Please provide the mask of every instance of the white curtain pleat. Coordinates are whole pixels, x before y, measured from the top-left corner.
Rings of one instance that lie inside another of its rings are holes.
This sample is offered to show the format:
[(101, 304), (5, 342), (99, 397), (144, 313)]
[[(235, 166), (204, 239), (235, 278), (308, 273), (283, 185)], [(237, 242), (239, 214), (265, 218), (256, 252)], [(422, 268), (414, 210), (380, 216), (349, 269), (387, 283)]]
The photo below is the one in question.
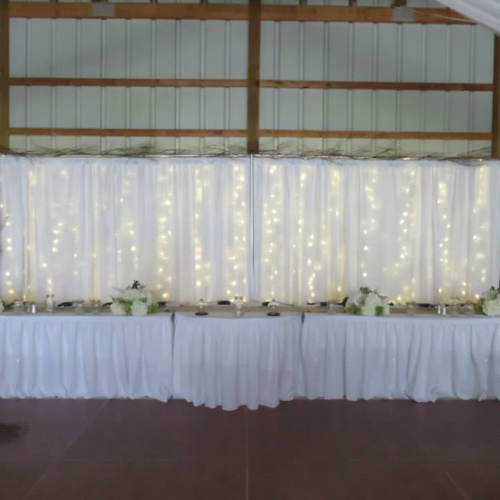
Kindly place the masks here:
[(138, 279), (154, 291), (156, 300), (176, 300), (185, 301), (226, 299), (240, 293), (248, 298), (247, 270), (249, 257), (246, 238), (249, 222), (249, 159), (47, 159), (4, 158), (0, 161), (3, 213), (9, 216), (9, 225), (2, 233), (4, 249), (1, 259), (1, 293), (6, 301), (23, 294), (28, 299), (43, 300), (47, 292), (53, 292), (58, 300), (99, 298), (107, 301), (116, 290)]
[(473, 166), (438, 160), (405, 161), (317, 160), (253, 158), (182, 158), (136, 159), (82, 158), (33, 159), (5, 157), (0, 158), (0, 215), (9, 217), (1, 235), (0, 295), (7, 303), (19, 296), (42, 301), (48, 291), (56, 294), (56, 301), (97, 298), (107, 301), (118, 288), (138, 279), (154, 291), (156, 300), (191, 301), (228, 299), (239, 293), (252, 300), (274, 299), (295, 304), (340, 299), (362, 285), (377, 287), (393, 300), (439, 301), (455, 296), (470, 300), (489, 287), (498, 284), (500, 264), (500, 163), (494, 160)]
[(500, 34), (500, 0), (438, 0), (439, 2), (484, 26)]
[(378, 288), (392, 300), (439, 301), (457, 297), (463, 300), (472, 299), (489, 287), (498, 284), (500, 264), (500, 202), (494, 193), (500, 189), (500, 170), (495, 163), (474, 167), (436, 160), (406, 161), (364, 161), (294, 160), (258, 159), (255, 163), (255, 177), (258, 181), (257, 243), (258, 281), (259, 296), (291, 303), (301, 303), (340, 299), (362, 286)]

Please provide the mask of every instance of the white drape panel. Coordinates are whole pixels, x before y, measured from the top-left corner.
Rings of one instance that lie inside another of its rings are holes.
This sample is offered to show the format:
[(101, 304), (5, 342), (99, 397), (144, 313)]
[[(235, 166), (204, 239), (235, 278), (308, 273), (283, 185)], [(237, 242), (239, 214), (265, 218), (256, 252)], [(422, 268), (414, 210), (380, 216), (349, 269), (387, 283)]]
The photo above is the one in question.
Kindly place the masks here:
[(500, 321), (496, 318), (455, 318), (434, 316), (413, 318), (401, 317), (366, 318), (345, 315), (333, 316), (306, 313), (302, 334), (302, 352), (307, 396), (310, 400), (317, 398), (354, 400), (380, 398), (393, 399), (412, 399), (419, 402), (434, 401), (441, 398), (474, 399), (498, 399), (500, 395)]
[(497, 285), (500, 266), (500, 168), (496, 161), (473, 167), (450, 162), (432, 160), (418, 161), (380, 161), (263, 159), (255, 159), (256, 198), (255, 207), (257, 289), (260, 296), (295, 303), (341, 298), (361, 286), (377, 287), (393, 300), (435, 301), (457, 296), (463, 299), (471, 299), (492, 285)]
[(8, 157), (0, 159), (2, 213), (10, 218), (2, 233), (3, 250), (1, 262), (1, 296), (7, 300), (23, 294), (28, 298), (42, 299), (51, 290), (58, 300), (94, 297), (107, 301), (116, 288), (138, 279), (154, 291), (156, 298), (176, 300), (221, 299), (240, 294), (248, 296), (248, 261), (250, 257), (247, 238), (250, 211), (249, 164), (248, 159), (63, 159), (26, 159)]
[(187, 301), (224, 299), (239, 294), (258, 300), (274, 299), (297, 303), (341, 298), (362, 285), (377, 287), (393, 300), (435, 301), (456, 296), (469, 300), (497, 282), (500, 265), (500, 162), (493, 161), (471, 166), (436, 160), (406, 161), (319, 160), (254, 158), (252, 168), (250, 158), (106, 159), (35, 159), (0, 157), (0, 211), (10, 219), (1, 234), (3, 247), (0, 263), (0, 296), (7, 301), (24, 294), (27, 299), (42, 299), (49, 290), (55, 293), (57, 300), (98, 297), (106, 301), (116, 288), (137, 279), (149, 285), (159, 299)]
[(441, 3), (468, 17), (476, 22), (489, 28), (498, 33), (500, 33), (500, 0), (437, 0)]
[(131, 318), (108, 315), (96, 316), (73, 316), (60, 313), (56, 315), (0, 315), (0, 398), (46, 398), (50, 397), (91, 398), (101, 397), (112, 398), (136, 398), (151, 397), (166, 402), (173, 394), (172, 370), (173, 366), (173, 328), (170, 314)]
[(177, 313), (175, 317), (174, 384), (175, 395), (183, 398), (197, 406), (204, 404), (212, 409), (219, 406), (226, 410), (232, 410), (244, 405), (256, 410), (260, 405), (276, 408), (281, 400), (292, 400), (295, 396), (304, 394), (304, 385), (300, 352), (300, 341), (302, 325), (302, 316), (296, 313), (284, 313), (279, 317), (271, 318), (262, 313), (247, 313), (244, 318), (234, 319), (230, 313), (212, 313), (207, 317), (198, 317), (190, 313)]

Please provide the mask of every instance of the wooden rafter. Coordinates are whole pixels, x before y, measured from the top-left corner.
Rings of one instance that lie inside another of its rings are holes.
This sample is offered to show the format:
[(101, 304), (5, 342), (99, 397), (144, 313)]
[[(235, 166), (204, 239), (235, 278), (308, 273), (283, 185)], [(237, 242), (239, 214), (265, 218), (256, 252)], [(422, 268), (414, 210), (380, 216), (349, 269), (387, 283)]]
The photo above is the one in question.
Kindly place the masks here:
[[(61, 78), (39, 77), (16, 77), (9, 80), (10, 86), (53, 86), (98, 87), (160, 87), (241, 88), (247, 87), (249, 81), (241, 79), (149, 79), (127, 78)], [(259, 80), (259, 88), (286, 88), (311, 89), (378, 90), (409, 91), (456, 91), (479, 92), (492, 92), (495, 85), (484, 83), (442, 83), (420, 82), (381, 82), (325, 81), (296, 80)]]
[[(9, 6), (9, 16), (15, 18), (61, 18), (94, 19), (188, 19), (211, 20), (247, 20), (249, 16), (248, 4), (208, 4), (116, 3), (111, 4), (113, 13), (108, 15), (103, 15), (101, 10), (96, 10), (91, 3), (57, 3), (11, 2)], [(299, 4), (301, 5), (263, 5), (261, 12), (262, 21), (354, 22), (361, 23), (393, 23), (394, 8), (386, 7), (315, 6)], [(400, 21), (417, 24), (474, 24), (470, 20), (448, 8), (412, 8), (414, 15), (411, 20)]]
[(494, 81), (493, 100), (492, 131), (493, 135), (492, 144), (492, 158), (500, 158), (500, 36), (495, 36), (494, 61)]
[(248, 34), (248, 66), (247, 109), (247, 129), (248, 133), (247, 140), (247, 152), (251, 155), (259, 152), (259, 126), (260, 94), (259, 90), (260, 70), (261, 30), (261, 0), (249, 0), (250, 4)]
[(8, 6), (8, 0), (0, 0), (0, 149), (9, 149), (9, 110), (10, 106), (9, 101), (9, 29)]
[[(430, 140), (461, 140), (488, 141), (492, 139), (492, 133), (446, 132), (379, 131), (316, 130), (280, 130), (262, 129), (258, 132), (260, 137), (296, 138), (322, 138), (355, 139)], [(10, 128), (10, 136), (61, 136), (84, 137), (198, 137), (247, 137), (247, 130), (228, 129), (224, 130), (202, 129), (171, 129), (167, 130), (149, 129), (92, 129), (70, 128)]]

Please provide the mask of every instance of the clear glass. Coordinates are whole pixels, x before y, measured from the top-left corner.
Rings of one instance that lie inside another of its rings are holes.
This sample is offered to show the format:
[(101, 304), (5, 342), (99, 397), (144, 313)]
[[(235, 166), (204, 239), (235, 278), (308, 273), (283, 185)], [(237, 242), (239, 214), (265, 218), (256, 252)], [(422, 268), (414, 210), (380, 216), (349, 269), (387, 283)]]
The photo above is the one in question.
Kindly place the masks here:
[(243, 317), (244, 315), (243, 304), (244, 306), (243, 297), (244, 296), (235, 296), (234, 301), (234, 316), (237, 317)]
[(468, 303), (463, 306), (463, 314), (466, 316), (470, 317), (474, 316), (475, 313), (474, 304)]
[(336, 313), (336, 304), (333, 302), (332, 302), (328, 304), (327, 314), (331, 315), (335, 315)]
[(208, 315), (208, 313), (205, 309), (209, 306), (208, 305), (203, 299), (200, 299), (198, 303), (198, 309), (196, 313), (196, 315), (203, 316)]
[(415, 316), (417, 307), (416, 303), (412, 301), (406, 303), (406, 315), (409, 316)]
[(45, 311), (48, 313), (52, 313), (52, 315), (55, 311), (55, 298), (53, 294), (48, 294), (46, 295), (45, 304)]
[(460, 300), (456, 298), (452, 298), (449, 305), (449, 314), (454, 317), (455, 317), (459, 316), (460, 312)]
[(22, 314), (24, 311), (24, 301), (21, 299), (17, 299), (14, 301), (13, 308), (13, 312), (16, 314)]
[(73, 302), (74, 306), (75, 314), (80, 315), (84, 314), (85, 310), (85, 302), (82, 300), (74, 300)]
[(92, 314), (97, 315), (101, 314), (102, 304), (100, 300), (91, 300), (90, 303), (90, 309)]

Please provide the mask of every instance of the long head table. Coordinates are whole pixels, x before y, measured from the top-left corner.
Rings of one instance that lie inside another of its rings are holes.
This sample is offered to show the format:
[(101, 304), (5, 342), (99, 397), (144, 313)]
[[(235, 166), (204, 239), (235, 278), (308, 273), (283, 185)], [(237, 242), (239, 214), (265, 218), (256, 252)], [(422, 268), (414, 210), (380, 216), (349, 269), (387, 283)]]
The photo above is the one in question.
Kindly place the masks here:
[(15, 315), (11, 313), (0, 315), (0, 398), (46, 397), (87, 398), (133, 398), (150, 397), (165, 401), (173, 395), (172, 372), (173, 332), (171, 314), (161, 314), (142, 317), (120, 317), (109, 314), (76, 316), (58, 311), (56, 315)]
[(0, 315), (0, 397), (106, 397), (154, 398), (164, 401), (175, 395), (199, 405), (232, 409), (244, 404), (253, 409), (261, 405), (276, 407), (280, 401), (302, 396), (309, 398), (347, 398), (351, 400), (379, 398), (399, 398), (433, 402), (439, 398), (484, 399), (500, 399), (500, 319), (483, 317), (441, 317), (434, 315), (403, 316), (395, 315), (379, 318), (343, 315), (306, 314), (303, 322), (301, 313), (284, 312), (278, 317), (268, 317), (264, 311), (247, 312), (243, 318), (234, 318), (232, 312), (211, 312), (209, 316), (199, 317), (192, 312), (176, 313), (174, 326), (170, 314), (159, 314), (143, 317), (120, 317), (109, 314), (76, 316), (58, 311), (56, 315)]
[(302, 352), (305, 376), (307, 398), (346, 398), (352, 400), (378, 398), (393, 399), (411, 399), (422, 402), (446, 398), (475, 399), (498, 399), (500, 395), (500, 318), (475, 317), (423, 316), (411, 317), (397, 315), (379, 318), (342, 315), (332, 316), (306, 313), (302, 334)]

